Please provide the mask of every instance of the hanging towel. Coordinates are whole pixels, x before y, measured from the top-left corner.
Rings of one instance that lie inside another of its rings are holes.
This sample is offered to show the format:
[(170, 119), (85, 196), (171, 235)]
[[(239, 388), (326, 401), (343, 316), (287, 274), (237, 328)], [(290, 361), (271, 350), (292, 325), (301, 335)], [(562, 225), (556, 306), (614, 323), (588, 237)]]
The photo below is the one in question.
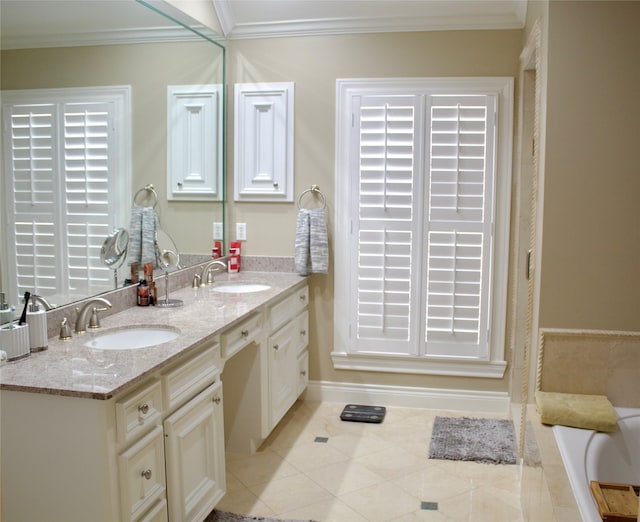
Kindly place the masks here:
[(159, 225), (158, 219), (154, 207), (142, 207), (134, 204), (131, 210), (130, 228), (129, 233), (128, 255), (129, 263), (138, 262), (142, 265), (148, 262), (156, 263), (155, 252), (155, 240), (156, 230)]
[(328, 273), (328, 241), (326, 221), (324, 208), (310, 210), (302, 209), (299, 211), (297, 219), (295, 243), (294, 260), (297, 272), (303, 275), (307, 275), (311, 273), (320, 273), (324, 274)]

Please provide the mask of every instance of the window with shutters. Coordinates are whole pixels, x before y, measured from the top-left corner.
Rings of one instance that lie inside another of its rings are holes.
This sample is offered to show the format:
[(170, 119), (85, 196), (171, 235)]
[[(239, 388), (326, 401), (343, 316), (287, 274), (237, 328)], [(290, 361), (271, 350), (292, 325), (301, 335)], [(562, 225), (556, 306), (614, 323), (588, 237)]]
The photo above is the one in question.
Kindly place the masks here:
[(440, 78), (424, 79), (337, 80), (337, 138), (334, 314), (335, 318), (333, 362), (336, 368), (398, 372), (501, 377), (505, 370), (504, 353), (512, 128), (513, 83), (511, 78)]
[(44, 296), (55, 302), (66, 302), (113, 288), (113, 272), (101, 262), (100, 251), (103, 241), (114, 228), (127, 223), (126, 214), (131, 194), (129, 138), (130, 134), (130, 87), (103, 87), (97, 88), (8, 91), (2, 92), (3, 144), (4, 167), (3, 178), (3, 192), (5, 196), (5, 232), (3, 236), (3, 262), (12, 285), (8, 292), (11, 302), (17, 303), (26, 290)]

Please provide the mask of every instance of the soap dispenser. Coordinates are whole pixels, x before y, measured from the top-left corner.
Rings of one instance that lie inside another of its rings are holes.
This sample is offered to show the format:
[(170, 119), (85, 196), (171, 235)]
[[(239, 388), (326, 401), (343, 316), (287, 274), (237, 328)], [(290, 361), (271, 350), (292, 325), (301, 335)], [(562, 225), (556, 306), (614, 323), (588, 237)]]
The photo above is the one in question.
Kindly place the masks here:
[[(30, 350), (32, 353), (46, 350), (48, 347), (47, 339), (48, 339), (46, 311), (40, 309), (38, 302), (34, 299), (32, 299), (27, 312), (26, 319), (29, 329)], [(33, 298), (38, 297), (34, 295)]]

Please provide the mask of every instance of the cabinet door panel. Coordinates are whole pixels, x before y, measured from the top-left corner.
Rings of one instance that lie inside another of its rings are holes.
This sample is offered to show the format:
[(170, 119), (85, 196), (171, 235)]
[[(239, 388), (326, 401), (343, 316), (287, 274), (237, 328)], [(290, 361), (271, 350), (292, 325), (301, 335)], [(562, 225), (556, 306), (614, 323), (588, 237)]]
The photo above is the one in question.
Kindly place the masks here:
[(295, 401), (297, 396), (297, 343), (298, 339), (297, 322), (292, 321), (270, 337), (268, 343), (270, 406), (271, 429), (277, 424)]
[(220, 382), (216, 382), (166, 419), (164, 423), (167, 478), (167, 492), (169, 507), (169, 520), (175, 522), (184, 522), (201, 520), (223, 496), (225, 491), (224, 458), (224, 435), (222, 411), (222, 387)]

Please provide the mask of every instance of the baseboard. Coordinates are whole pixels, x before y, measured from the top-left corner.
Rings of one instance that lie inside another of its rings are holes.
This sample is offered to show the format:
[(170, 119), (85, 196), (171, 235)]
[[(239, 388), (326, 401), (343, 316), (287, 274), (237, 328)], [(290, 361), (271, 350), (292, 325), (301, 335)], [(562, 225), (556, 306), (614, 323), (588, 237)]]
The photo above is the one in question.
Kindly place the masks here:
[(425, 388), (347, 383), (341, 383), (325, 381), (310, 381), (304, 396), (304, 400), (315, 401), (338, 402), (399, 407), (403, 407), (485, 413), (490, 414), (509, 415), (510, 401), (508, 393), (487, 391)]

